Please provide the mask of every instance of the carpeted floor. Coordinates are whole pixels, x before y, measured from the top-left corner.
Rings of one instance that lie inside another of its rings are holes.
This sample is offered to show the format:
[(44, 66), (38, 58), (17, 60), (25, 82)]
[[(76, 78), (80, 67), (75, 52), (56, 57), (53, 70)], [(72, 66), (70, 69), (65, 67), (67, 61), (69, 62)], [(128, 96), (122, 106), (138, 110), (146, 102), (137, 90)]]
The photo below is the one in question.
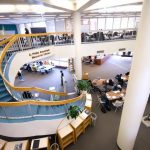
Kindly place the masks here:
[[(116, 142), (121, 114), (121, 110), (116, 111), (115, 113), (114, 108), (106, 113), (102, 113), (99, 106), (98, 108), (96, 103), (93, 103), (92, 110), (92, 111), (96, 113), (98, 117), (96, 123), (95, 127), (88, 127), (85, 133), (79, 136), (78, 141), (74, 144), (72, 144), (65, 149), (68, 150), (85, 150), (83, 149), (90, 150), (118, 150), (118, 148)], [(89, 74), (89, 78), (92, 80), (98, 77), (104, 78), (105, 79), (110, 78), (114, 78), (116, 74), (124, 73), (130, 70), (131, 62), (131, 58), (127, 58), (125, 57), (123, 58), (119, 56), (112, 56), (103, 64), (99, 66), (100, 65), (91, 65), (83, 64), (83, 72), (88, 72)], [(20, 86), (37, 86), (42, 87), (48, 89), (49, 85), (50, 86), (60, 87), (60, 76), (59, 69), (55, 69), (53, 72), (48, 74), (44, 75), (33, 73), (24, 73), (25, 82), (21, 82), (16, 80), (15, 85)], [(140, 127), (140, 128), (135, 144), (134, 150), (149, 150), (150, 148), (150, 141), (149, 143), (150, 135), (150, 129), (145, 127), (142, 123)], [(72, 81), (73, 83), (72, 78), (67, 71), (68, 70), (64, 70), (64, 73), (66, 77), (68, 85), (68, 92), (71, 92), (75, 90), (71, 87)], [(144, 114), (148, 114), (150, 111), (150, 99), (149, 101)], [(95, 95), (93, 95), (93, 99), (97, 99)]]

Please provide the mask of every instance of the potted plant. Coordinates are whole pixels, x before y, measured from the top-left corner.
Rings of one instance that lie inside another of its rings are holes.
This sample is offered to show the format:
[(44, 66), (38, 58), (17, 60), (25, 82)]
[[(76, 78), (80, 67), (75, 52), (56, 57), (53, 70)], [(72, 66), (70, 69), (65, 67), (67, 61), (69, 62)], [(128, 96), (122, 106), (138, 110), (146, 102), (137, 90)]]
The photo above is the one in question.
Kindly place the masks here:
[(67, 113), (67, 119), (73, 118), (71, 119), (76, 119), (78, 116), (82, 111), (79, 106), (70, 106)]
[[(89, 91), (91, 87), (90, 82), (86, 80), (79, 80), (77, 81), (77, 87), (79, 91), (79, 93), (83, 92), (82, 93), (87, 93), (87, 91)], [(86, 92), (85, 92), (86, 91)]]

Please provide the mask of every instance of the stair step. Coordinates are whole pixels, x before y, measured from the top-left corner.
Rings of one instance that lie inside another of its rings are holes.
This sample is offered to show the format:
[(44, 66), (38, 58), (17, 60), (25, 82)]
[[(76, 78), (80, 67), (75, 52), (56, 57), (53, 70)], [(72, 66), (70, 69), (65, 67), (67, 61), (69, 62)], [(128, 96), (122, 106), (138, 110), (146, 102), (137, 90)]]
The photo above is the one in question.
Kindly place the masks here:
[(7, 95), (7, 96), (0, 99), (1, 102), (8, 102), (13, 100), (13, 97), (9, 95)]
[(0, 93), (2, 93), (6, 91), (7, 92), (8, 92), (4, 86), (0, 88)]
[(2, 93), (4, 94), (0, 94), (0, 99), (6, 97), (11, 95), (7, 92)]

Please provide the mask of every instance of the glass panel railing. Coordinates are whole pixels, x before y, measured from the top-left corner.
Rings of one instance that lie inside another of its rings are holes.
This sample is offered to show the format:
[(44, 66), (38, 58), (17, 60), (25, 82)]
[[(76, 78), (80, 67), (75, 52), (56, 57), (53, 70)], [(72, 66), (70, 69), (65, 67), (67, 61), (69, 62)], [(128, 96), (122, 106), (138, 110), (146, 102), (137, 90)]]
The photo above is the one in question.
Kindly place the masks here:
[[(43, 116), (44, 117), (49, 117), (46, 119), (50, 119), (50, 117), (54, 118), (58, 118), (58, 117), (66, 115), (67, 112), (69, 107), (75, 105), (80, 107), (82, 111), (84, 109), (85, 101), (84, 99), (80, 97), (77, 101), (69, 103), (56, 105), (52, 106), (47, 103), (42, 103), (44, 104), (38, 105), (36, 102), (35, 105), (33, 100), (31, 105), (31, 101), (28, 101), (29, 104), (23, 104), (16, 102), (18, 103), (13, 102), (12, 104), (11, 102), (11, 106), (4, 105), (0, 107), (0, 118), (5, 119), (13, 119), (13, 120), (17, 119), (22, 119), (34, 117), (40, 117), (41, 120)], [(23, 101), (22, 103), (24, 103)], [(23, 119), (22, 121), (24, 121)]]

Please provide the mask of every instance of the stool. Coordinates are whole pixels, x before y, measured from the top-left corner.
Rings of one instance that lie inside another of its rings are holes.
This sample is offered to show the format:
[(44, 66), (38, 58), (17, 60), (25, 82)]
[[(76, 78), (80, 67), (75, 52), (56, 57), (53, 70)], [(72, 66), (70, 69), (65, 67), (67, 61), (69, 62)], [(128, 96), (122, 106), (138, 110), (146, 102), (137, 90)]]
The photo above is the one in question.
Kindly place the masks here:
[(73, 142), (74, 143), (75, 143), (74, 132), (73, 128), (70, 126), (72, 125), (68, 125), (63, 128), (59, 130), (58, 131), (58, 138), (61, 149), (62, 150), (64, 150), (65, 147), (69, 145), (69, 144)]
[(70, 123), (74, 130), (75, 139), (77, 142), (77, 137), (82, 133), (84, 132), (83, 119), (82, 119), (79, 117), (78, 117)]

